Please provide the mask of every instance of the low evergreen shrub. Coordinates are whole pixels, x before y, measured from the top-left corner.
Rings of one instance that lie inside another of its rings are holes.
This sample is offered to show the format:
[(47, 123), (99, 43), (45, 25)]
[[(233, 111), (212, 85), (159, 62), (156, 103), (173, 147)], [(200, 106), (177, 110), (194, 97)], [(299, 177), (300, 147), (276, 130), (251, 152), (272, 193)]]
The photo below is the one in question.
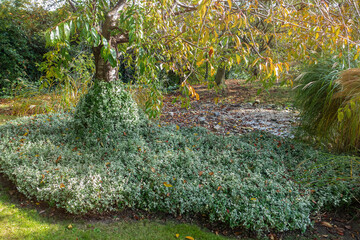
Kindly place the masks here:
[[(311, 213), (323, 207), (350, 203), (354, 197), (360, 195), (359, 169), (351, 166), (348, 157), (342, 157), (341, 166), (330, 163), (333, 157), (290, 139), (285, 139), (263, 133), (256, 133), (244, 136), (218, 136), (202, 128), (180, 128), (176, 126), (159, 127), (152, 125), (141, 124), (136, 128), (125, 128), (127, 121), (108, 132), (106, 138), (100, 138), (90, 128), (83, 132), (82, 136), (75, 132), (72, 116), (67, 114), (53, 114), (22, 118), (0, 127), (0, 171), (6, 174), (16, 185), (19, 191), (31, 198), (43, 201), (77, 214), (134, 208), (149, 211), (161, 211), (175, 215), (200, 214), (208, 216), (211, 221), (223, 221), (233, 227), (242, 226), (255, 231), (284, 231), (298, 229), (304, 230), (311, 224), (310, 217)], [(338, 180), (339, 170), (342, 175)]]
[(111, 131), (115, 131), (118, 129), (136, 127), (140, 122), (142, 120), (140, 111), (132, 97), (130, 92), (126, 90), (124, 85), (120, 82), (113, 82), (95, 81), (93, 86), (90, 89), (87, 94), (83, 95), (75, 109), (74, 119), (74, 123), (78, 132), (93, 130), (97, 131), (100, 133), (107, 133)]

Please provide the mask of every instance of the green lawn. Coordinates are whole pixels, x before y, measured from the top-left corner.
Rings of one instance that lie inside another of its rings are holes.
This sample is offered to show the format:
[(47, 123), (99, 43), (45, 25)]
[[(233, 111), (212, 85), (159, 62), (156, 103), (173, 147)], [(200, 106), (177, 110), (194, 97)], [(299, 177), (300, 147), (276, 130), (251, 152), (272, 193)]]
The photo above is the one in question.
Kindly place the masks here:
[(16, 118), (16, 116), (13, 116), (0, 114), (0, 125), (5, 123), (10, 120), (12, 120)]

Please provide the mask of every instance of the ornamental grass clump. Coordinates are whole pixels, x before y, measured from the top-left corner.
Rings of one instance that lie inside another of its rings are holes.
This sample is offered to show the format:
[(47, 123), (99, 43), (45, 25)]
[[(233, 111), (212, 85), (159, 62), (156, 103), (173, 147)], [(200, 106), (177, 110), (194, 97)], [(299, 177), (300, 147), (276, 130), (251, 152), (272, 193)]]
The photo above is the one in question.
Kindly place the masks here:
[(357, 150), (358, 153), (360, 153), (360, 71), (359, 67), (354, 69), (349, 69), (342, 72), (336, 82), (339, 86), (339, 90), (333, 95), (333, 101), (341, 101), (341, 106), (338, 110), (337, 121), (338, 130), (336, 135), (334, 137), (335, 145), (339, 151), (346, 150)]
[(360, 148), (360, 107), (359, 103), (360, 97), (360, 69), (351, 69), (345, 70), (334, 60), (323, 60), (318, 63), (306, 67), (303, 72), (297, 79), (297, 83), (295, 101), (296, 106), (301, 110), (301, 129), (311, 136), (314, 136), (316, 140), (328, 146), (333, 150), (340, 152), (358, 152)]
[[(27, 196), (66, 210), (71, 213), (80, 214), (91, 212), (99, 212), (129, 208), (164, 212), (176, 215), (205, 215), (212, 221), (221, 221), (233, 227), (242, 226), (255, 231), (285, 231), (297, 229), (305, 230), (311, 224), (310, 217), (311, 213), (323, 207), (350, 203), (355, 196), (359, 197), (359, 168), (354, 168), (350, 172), (350, 165), (345, 165), (345, 160), (341, 171), (342, 181), (338, 183), (334, 177), (339, 168), (335, 165), (325, 164), (320, 167), (314, 167), (312, 162), (323, 163), (329, 162), (329, 156), (291, 139), (283, 139), (266, 133), (255, 133), (241, 137), (235, 136), (218, 136), (202, 128), (181, 128), (174, 126), (140, 125), (136, 128), (114, 129), (108, 132), (106, 138), (101, 138), (93, 131), (85, 131), (81, 137), (75, 131), (71, 114), (41, 115), (19, 119), (0, 127), (0, 171), (8, 176), (16, 185), (18, 190)], [(333, 178), (333, 184), (323, 184), (320, 179)], [(351, 172), (351, 177), (345, 176)]]

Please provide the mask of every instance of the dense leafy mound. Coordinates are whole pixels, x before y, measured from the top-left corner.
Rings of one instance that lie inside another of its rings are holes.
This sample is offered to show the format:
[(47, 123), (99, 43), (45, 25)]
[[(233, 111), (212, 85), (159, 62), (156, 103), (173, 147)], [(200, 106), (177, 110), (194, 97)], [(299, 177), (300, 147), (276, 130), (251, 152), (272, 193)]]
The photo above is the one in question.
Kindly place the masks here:
[[(82, 138), (72, 132), (70, 115), (59, 114), (55, 115), (42, 115), (17, 120), (12, 123), (0, 127), (0, 169), (13, 180), (22, 193), (65, 209), (72, 213), (81, 213), (119, 209), (126, 207), (155, 211), (169, 212), (175, 215), (199, 213), (207, 215), (212, 220), (219, 220), (234, 226), (242, 225), (253, 230), (280, 230), (305, 229), (310, 223), (309, 217), (311, 212), (325, 205), (336, 204), (350, 200), (355, 191), (359, 194), (359, 183), (358, 172), (352, 171), (353, 178), (344, 178), (350, 171), (346, 158), (342, 159), (342, 165), (332, 166), (329, 156), (296, 142), (261, 133), (257, 133), (242, 137), (234, 136), (225, 137), (215, 135), (201, 128), (181, 129), (175, 126), (161, 127), (144, 125), (130, 130), (120, 129), (109, 133), (107, 138), (98, 138), (94, 133), (86, 132)], [(335, 179), (336, 171), (340, 171), (345, 175), (341, 180)]]
[(124, 89), (124, 85), (118, 82), (113, 82), (95, 81), (94, 85), (90, 88), (89, 92), (82, 97), (76, 108), (74, 118), (77, 131), (83, 132), (84, 128), (88, 130), (100, 130), (101, 133), (105, 133), (119, 129), (133, 127), (140, 123), (141, 119), (139, 109), (136, 103), (133, 99), (130, 92)]

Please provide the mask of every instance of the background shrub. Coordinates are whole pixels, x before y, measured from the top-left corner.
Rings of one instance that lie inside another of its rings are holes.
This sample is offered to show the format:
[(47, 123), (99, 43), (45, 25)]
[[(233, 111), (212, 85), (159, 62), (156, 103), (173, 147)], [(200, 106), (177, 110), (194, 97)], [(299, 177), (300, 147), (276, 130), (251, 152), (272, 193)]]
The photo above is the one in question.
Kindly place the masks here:
[(19, 88), (25, 89), (30, 82), (34, 83), (40, 78), (42, 74), (38, 69), (38, 65), (42, 60), (42, 56), (47, 50), (45, 47), (45, 39), (41, 34), (37, 33), (30, 35), (24, 30), (20, 24), (18, 24), (10, 19), (4, 18), (0, 18), (0, 82), (1, 96), (8, 95), (15, 95), (15, 89), (20, 90)]

